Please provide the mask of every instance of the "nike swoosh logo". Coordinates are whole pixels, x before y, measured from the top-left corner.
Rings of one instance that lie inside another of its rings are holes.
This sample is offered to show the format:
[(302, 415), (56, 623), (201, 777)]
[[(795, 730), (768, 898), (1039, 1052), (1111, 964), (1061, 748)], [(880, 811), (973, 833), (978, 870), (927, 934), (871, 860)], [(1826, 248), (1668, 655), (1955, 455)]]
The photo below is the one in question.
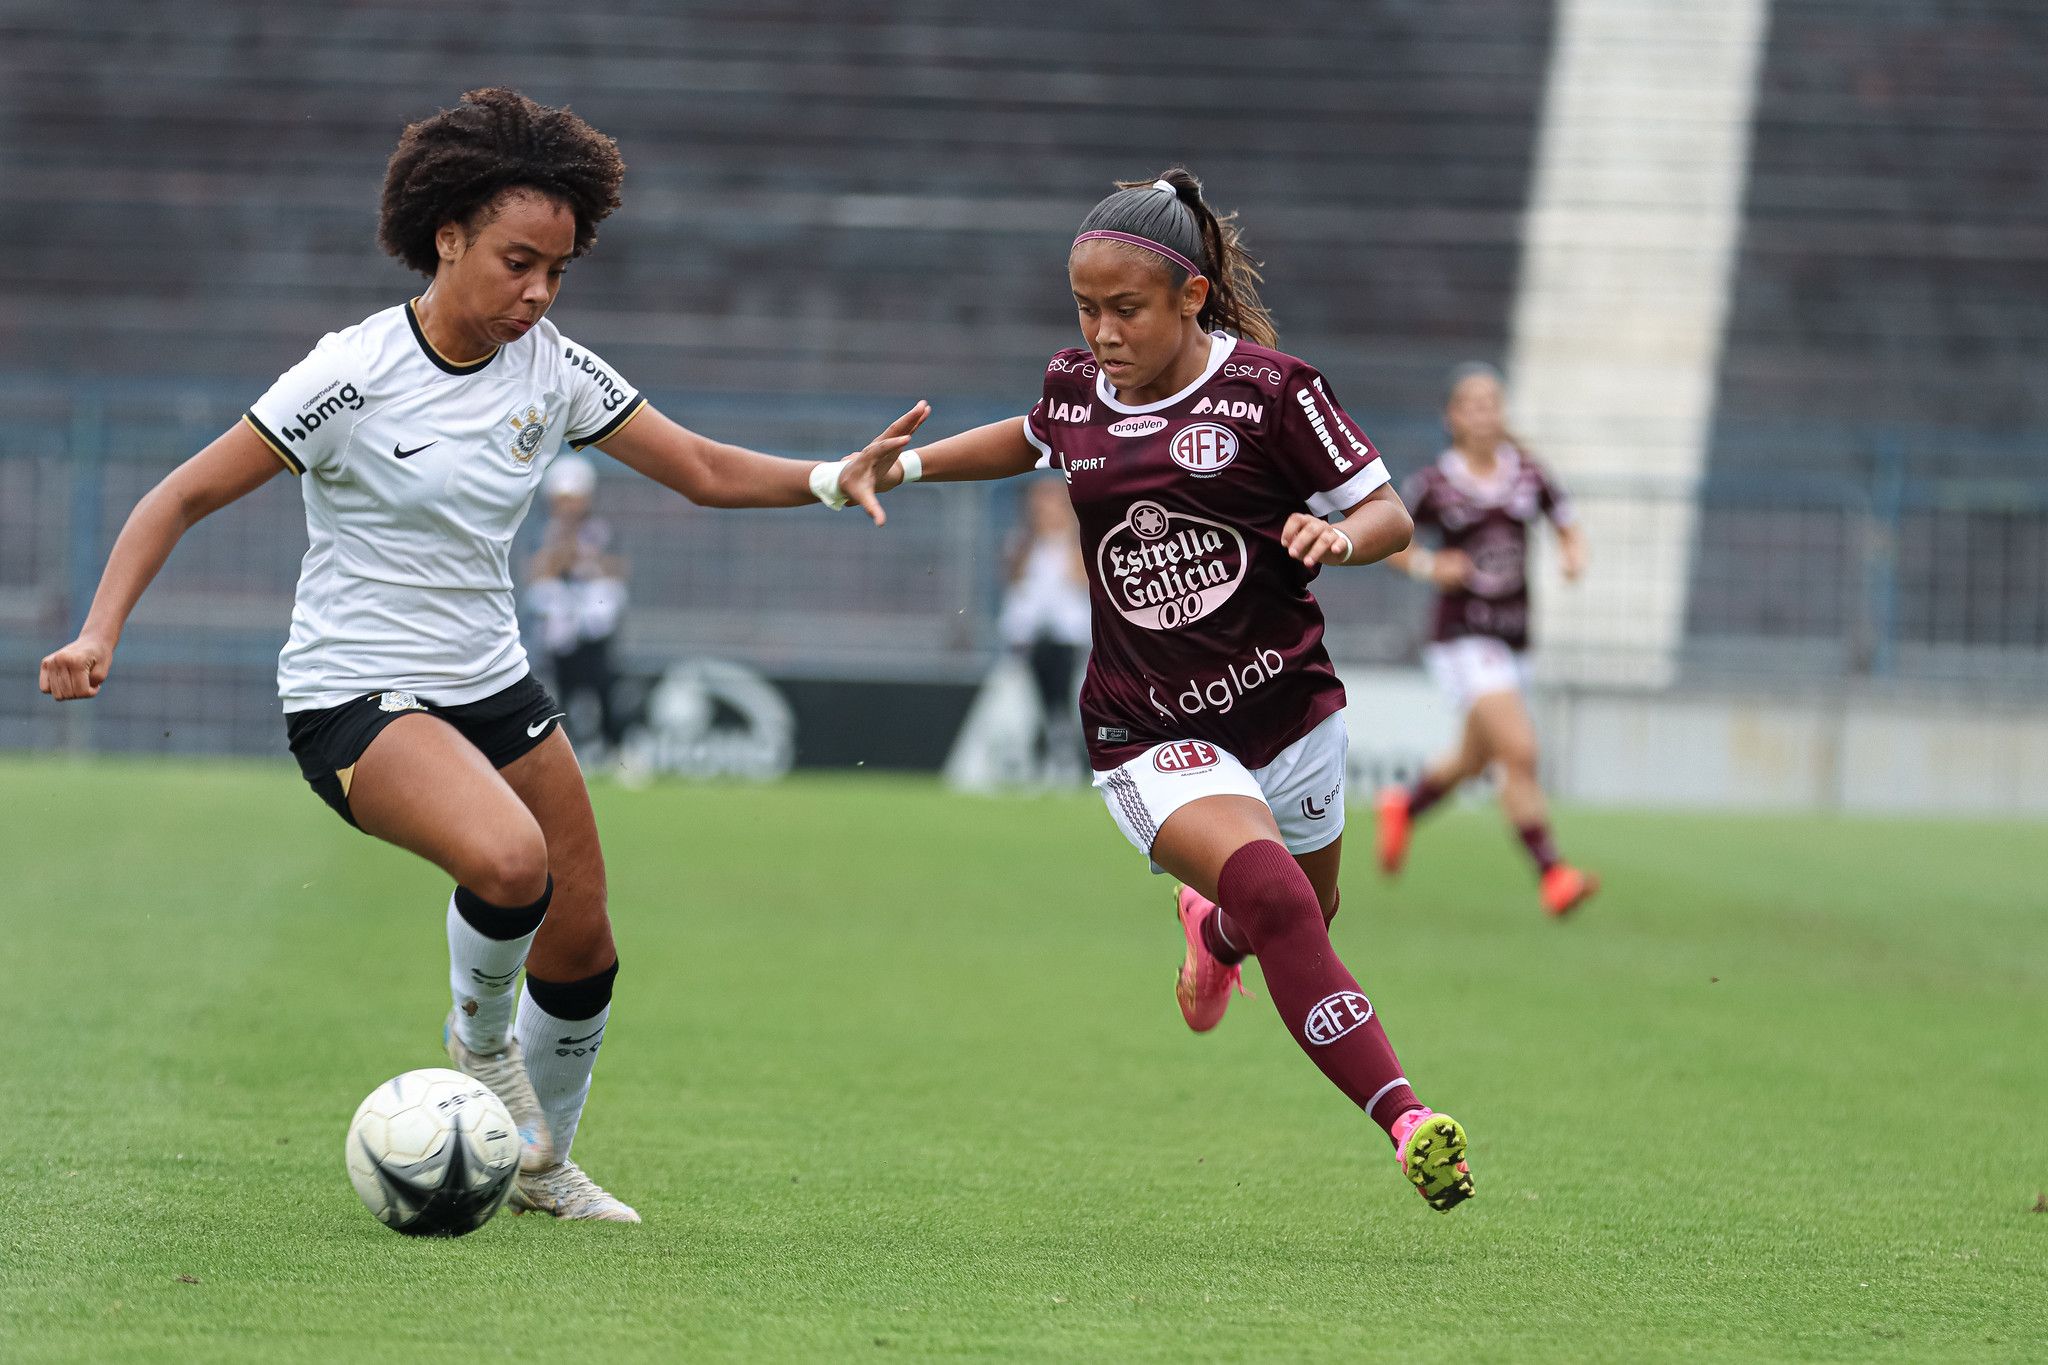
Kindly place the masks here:
[(562, 718), (567, 713), (556, 713), (526, 728), (527, 737), (538, 737), (552, 721)]
[(397, 459), (404, 460), (438, 443), (436, 439), (407, 451), (395, 443), (394, 447), (394, 454)]

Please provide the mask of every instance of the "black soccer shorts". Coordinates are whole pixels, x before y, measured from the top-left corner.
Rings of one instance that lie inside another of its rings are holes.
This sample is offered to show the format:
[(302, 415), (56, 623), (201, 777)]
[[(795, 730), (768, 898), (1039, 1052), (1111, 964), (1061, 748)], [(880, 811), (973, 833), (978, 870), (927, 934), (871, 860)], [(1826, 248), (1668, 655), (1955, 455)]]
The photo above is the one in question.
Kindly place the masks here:
[(380, 731), (400, 716), (415, 712), (430, 714), (451, 724), (497, 768), (501, 769), (539, 745), (562, 720), (563, 710), (535, 676), (529, 673), (505, 689), (473, 702), (444, 706), (427, 702), (404, 690), (372, 693), (335, 707), (286, 714), (289, 746), (312, 790), (352, 826), (357, 825), (347, 802), (354, 766)]

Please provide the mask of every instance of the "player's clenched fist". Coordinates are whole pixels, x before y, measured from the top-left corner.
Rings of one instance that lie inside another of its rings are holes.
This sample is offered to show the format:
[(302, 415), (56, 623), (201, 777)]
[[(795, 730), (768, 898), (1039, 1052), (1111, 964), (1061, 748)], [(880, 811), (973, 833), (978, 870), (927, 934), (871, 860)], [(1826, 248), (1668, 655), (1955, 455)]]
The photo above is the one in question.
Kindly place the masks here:
[(45, 657), (40, 664), (39, 689), (59, 701), (94, 697), (107, 676), (111, 651), (96, 643), (80, 638)]

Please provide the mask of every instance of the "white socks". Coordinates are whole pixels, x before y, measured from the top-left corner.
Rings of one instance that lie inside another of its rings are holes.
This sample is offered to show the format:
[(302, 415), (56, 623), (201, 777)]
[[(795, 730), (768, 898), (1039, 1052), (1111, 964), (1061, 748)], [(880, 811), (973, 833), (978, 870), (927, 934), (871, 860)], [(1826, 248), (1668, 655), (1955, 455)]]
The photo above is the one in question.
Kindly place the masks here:
[(559, 1157), (567, 1160), (591, 1085), (592, 1072), (611, 1009), (607, 1001), (594, 1016), (579, 1020), (558, 1019), (536, 1003), (531, 989), (520, 993), (516, 1034), (523, 1050), (528, 1075), (547, 1120)]
[[(537, 906), (508, 910), (486, 904), (461, 887), (450, 899), (447, 918), (455, 1031), (464, 1045), (475, 1053), (493, 1054), (503, 1051), (512, 1032), (518, 978), (549, 898), (545, 894)], [(479, 920), (490, 928), (515, 930), (513, 937), (494, 937), (476, 927)]]

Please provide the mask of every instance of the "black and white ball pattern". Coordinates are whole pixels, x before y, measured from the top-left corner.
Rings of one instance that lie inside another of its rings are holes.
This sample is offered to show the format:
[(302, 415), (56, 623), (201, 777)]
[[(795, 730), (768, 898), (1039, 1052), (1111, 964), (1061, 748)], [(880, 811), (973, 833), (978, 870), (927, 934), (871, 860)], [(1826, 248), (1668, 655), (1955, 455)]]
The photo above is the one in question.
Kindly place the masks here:
[(483, 1083), (454, 1070), (433, 1068), (407, 1072), (381, 1085), (360, 1104), (348, 1130), (345, 1159), (352, 1184), (370, 1212), (397, 1232), (414, 1236), (462, 1236), (484, 1225), (506, 1201), (518, 1170), (519, 1144), (516, 1128), (502, 1101)]

